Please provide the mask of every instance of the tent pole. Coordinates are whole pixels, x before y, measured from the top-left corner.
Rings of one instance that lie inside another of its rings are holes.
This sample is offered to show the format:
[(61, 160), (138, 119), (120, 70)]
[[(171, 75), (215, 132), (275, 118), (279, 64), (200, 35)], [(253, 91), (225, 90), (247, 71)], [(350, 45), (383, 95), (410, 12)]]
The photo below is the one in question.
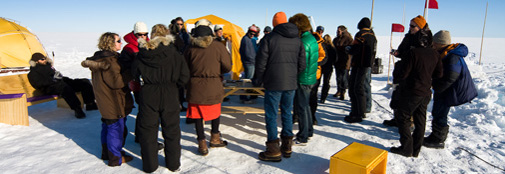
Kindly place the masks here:
[(484, 22), (482, 35), (481, 42), (480, 52), (479, 61), (479, 65), (481, 65), (481, 61), (482, 53), (483, 44), (484, 34), (485, 28), (487, 17), (488, 6), (488, 2), (487, 1), (486, 6), (485, 18)]

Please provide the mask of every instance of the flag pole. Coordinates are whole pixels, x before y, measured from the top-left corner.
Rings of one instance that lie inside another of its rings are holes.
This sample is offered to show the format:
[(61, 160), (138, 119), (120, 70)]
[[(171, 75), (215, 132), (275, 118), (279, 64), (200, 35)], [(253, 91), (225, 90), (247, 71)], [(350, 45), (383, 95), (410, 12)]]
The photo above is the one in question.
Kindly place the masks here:
[(425, 5), (423, 16), (427, 22), (428, 20), (427, 17), (428, 19), (428, 15), (429, 1), (431, 0), (426, 0)]
[(372, 4), (371, 15), (371, 20), (370, 18), (371, 22), (370, 26), (372, 26), (373, 21), (373, 17), (374, 5), (374, 0), (372, 0)]
[[(405, 26), (405, 4), (404, 2), (403, 10), (402, 25)], [(403, 33), (405, 32), (402, 32), (400, 39), (401, 40), (403, 40), (403, 35), (404, 37)]]
[(267, 25), (267, 23), (268, 19), (267, 21), (268, 17), (268, 8), (266, 8), (265, 22), (265, 28)]
[(481, 42), (480, 52), (479, 61), (479, 65), (481, 65), (482, 50), (483, 46), (484, 33), (485, 29), (486, 21), (487, 17), (488, 5), (488, 1), (486, 4), (486, 9), (485, 18), (484, 22), (482, 35)]
[[(391, 59), (391, 54), (389, 54), (388, 70), (388, 72), (387, 84), (391, 84), (389, 82), (390, 77), (390, 73)], [(390, 52), (392, 49), (392, 41), (393, 31), (391, 31), (390, 44)]]

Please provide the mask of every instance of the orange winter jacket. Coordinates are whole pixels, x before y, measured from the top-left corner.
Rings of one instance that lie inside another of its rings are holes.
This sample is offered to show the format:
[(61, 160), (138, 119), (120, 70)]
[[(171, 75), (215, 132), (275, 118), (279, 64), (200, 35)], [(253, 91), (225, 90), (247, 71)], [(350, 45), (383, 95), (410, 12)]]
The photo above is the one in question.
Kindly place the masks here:
[(318, 60), (317, 79), (320, 79), (321, 77), (321, 69), (322, 71), (321, 65), (323, 65), (326, 61), (326, 54), (324, 49), (322, 45), (322, 44), (324, 41), (324, 40), (319, 33), (315, 32), (313, 32), (313, 36), (314, 36), (318, 44), (318, 51), (319, 55)]

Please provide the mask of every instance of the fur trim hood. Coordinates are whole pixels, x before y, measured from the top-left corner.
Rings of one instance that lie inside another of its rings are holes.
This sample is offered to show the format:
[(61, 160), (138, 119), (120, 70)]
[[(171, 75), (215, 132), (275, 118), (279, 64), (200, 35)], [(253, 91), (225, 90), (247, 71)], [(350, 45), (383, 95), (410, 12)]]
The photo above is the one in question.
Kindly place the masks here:
[(152, 40), (146, 41), (145, 39), (139, 38), (138, 40), (139, 46), (140, 48), (144, 48), (148, 50), (153, 50), (157, 48), (160, 44), (160, 43), (166, 46), (171, 45), (169, 44), (174, 43), (175, 39), (176, 38), (172, 35), (170, 34), (163, 37), (157, 37), (150, 39)]
[(213, 40), (213, 36), (203, 36), (199, 37), (192, 37), (191, 40), (191, 44), (195, 46), (197, 46), (203, 48), (207, 48), (212, 43), (214, 39)]
[[(32, 68), (33, 67), (37, 66), (37, 63), (35, 61), (31, 60), (30, 59), (29, 64)], [(53, 60), (51, 59), (46, 57), (46, 60), (49, 62), (47, 63), (53, 65)]]

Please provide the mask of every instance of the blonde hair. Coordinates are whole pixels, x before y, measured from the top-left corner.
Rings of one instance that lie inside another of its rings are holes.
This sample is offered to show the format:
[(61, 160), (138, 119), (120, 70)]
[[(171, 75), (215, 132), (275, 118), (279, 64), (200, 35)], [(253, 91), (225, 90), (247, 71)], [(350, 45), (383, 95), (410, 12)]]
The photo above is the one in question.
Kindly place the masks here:
[(331, 47), (335, 47), (332, 42), (332, 39), (330, 35), (326, 34), (323, 38), (324, 39), (324, 43), (331, 46)]
[(170, 31), (169, 30), (165, 25), (161, 24), (157, 24), (152, 27), (151, 36), (152, 40), (153, 39), (158, 36), (164, 37), (169, 34)]
[(119, 36), (118, 34), (110, 32), (105, 32), (107, 33), (104, 33), (100, 36), (98, 44), (98, 48), (102, 51), (110, 51), (115, 52), (119, 50), (115, 50), (116, 46), (115, 44), (116, 40), (115, 41), (115, 36)]

